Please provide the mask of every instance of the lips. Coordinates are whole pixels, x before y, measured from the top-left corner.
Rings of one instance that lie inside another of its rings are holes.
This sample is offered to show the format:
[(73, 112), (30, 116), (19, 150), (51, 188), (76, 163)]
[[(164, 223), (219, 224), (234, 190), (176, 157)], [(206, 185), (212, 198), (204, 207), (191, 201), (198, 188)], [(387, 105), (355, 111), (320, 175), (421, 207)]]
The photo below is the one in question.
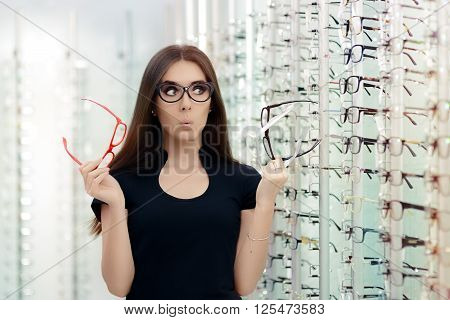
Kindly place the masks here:
[(185, 125), (189, 125), (192, 124), (192, 121), (186, 120), (179, 123), (182, 125), (185, 124)]

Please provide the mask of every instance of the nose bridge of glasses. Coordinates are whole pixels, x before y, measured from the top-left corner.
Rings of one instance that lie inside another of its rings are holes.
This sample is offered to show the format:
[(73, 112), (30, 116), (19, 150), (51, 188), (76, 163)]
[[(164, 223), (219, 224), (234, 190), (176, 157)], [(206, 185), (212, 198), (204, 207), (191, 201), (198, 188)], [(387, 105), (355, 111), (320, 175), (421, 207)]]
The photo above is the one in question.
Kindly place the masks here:
[(190, 93), (190, 89), (192, 85), (186, 87), (184, 86), (179, 85), (181, 95), (178, 101), (181, 100), (182, 103), (181, 103), (180, 107), (182, 108), (186, 106), (189, 106), (190, 108), (190, 103), (193, 101), (195, 101), (191, 95)]

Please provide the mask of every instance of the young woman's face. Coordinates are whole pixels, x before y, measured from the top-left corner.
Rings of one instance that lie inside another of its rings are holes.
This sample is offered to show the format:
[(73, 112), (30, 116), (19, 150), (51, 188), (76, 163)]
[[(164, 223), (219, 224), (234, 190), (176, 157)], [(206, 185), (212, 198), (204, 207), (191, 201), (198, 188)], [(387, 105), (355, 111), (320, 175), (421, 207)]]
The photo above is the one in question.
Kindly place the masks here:
[[(164, 135), (169, 135), (172, 140), (196, 142), (201, 136), (202, 131), (207, 121), (208, 114), (210, 109), (211, 98), (203, 102), (199, 102), (192, 100), (186, 92), (178, 101), (171, 103), (164, 100), (176, 100), (184, 89), (174, 86), (174, 84), (184, 87), (191, 86), (189, 92), (194, 99), (199, 100), (204, 100), (208, 93), (204, 91), (205, 87), (201, 82), (206, 82), (206, 78), (202, 70), (196, 63), (188, 61), (180, 60), (172, 65), (164, 75), (161, 81), (162, 84), (167, 84), (161, 89), (164, 101), (158, 93), (157, 100), (157, 108), (156, 113), (162, 127)], [(188, 121), (190, 124), (183, 124)]]

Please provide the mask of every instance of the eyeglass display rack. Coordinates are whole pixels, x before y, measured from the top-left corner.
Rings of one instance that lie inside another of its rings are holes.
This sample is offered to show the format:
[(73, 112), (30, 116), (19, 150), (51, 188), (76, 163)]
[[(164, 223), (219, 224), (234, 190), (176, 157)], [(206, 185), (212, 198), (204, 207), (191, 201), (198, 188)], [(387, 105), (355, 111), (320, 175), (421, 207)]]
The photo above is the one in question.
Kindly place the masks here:
[[(289, 166), (290, 179), (277, 198), (267, 266), (252, 299), (450, 299), (450, 286), (449, 103), (449, 1), (409, 0), (381, 1), (363, 0), (310, 1), (302, 0), (267, 0), (227, 1), (188, 0), (176, 8), (185, 12), (167, 17), (184, 17), (187, 32), (174, 40), (196, 44), (214, 61), (227, 109), (234, 154), (257, 168), (269, 160), (261, 139), (261, 109), (267, 105), (297, 99), (310, 99), (311, 103), (299, 103), (269, 131), (275, 153), (293, 155), (296, 140), (312, 141), (321, 137), (322, 143), (314, 150)], [(36, 283), (26, 284), (37, 272), (42, 232), (38, 227), (44, 217), (37, 209), (35, 163), (39, 156), (31, 146), (36, 137), (33, 133), (40, 98), (31, 103), (27, 75), (31, 71), (21, 48), (21, 25), (16, 19), (14, 30), (15, 49), (9, 58), (0, 61), (3, 96), (0, 138), (4, 144), (0, 158), (2, 223), (1, 289), (12, 298), (29, 299), (43, 296)], [(83, 223), (67, 217), (92, 214), (85, 210), (88, 198), (81, 190), (76, 173), (68, 177), (70, 163), (55, 168), (62, 181), (73, 181), (71, 189), (65, 184), (61, 208), (52, 219), (62, 227), (50, 235), (58, 239), (69, 239), (66, 244), (59, 243), (45, 253), (60, 257), (69, 244), (78, 247), (89, 239), (73, 228)], [(93, 158), (83, 136), (87, 113), (78, 100), (88, 92), (83, 86), (90, 75), (81, 61), (69, 52), (63, 66), (70, 108), (61, 114), (73, 133), (72, 145), (84, 159)], [(86, 280), (92, 271), (88, 252), (83, 252), (57, 272), (57, 282), (49, 282), (58, 298), (91, 296), (93, 287)], [(122, 61), (127, 82), (132, 74), (131, 17), (127, 15), (125, 45), (129, 46)], [(76, 24), (72, 19), (71, 36), (75, 39)], [(281, 107), (271, 113), (274, 117), (286, 109)], [(129, 103), (132, 96), (124, 95)]]
[[(293, 109), (279, 126), (282, 132), (273, 130), (270, 135), (277, 152), (294, 152), (295, 139), (323, 139), (318, 148), (289, 166), (290, 178), (277, 200), (267, 267), (252, 299), (450, 299), (449, 184), (450, 164), (448, 155), (449, 141), (449, 62), (448, 25), (450, 10), (447, 1), (411, 0), (374, 1), (364, 0), (308, 1), (304, 0), (256, 1), (233, 1), (204, 3), (189, 1), (192, 8), (184, 13), (198, 9), (198, 20), (205, 16), (220, 17), (225, 21), (214, 21), (214, 32), (205, 35), (212, 47), (204, 47), (215, 64), (228, 110), (229, 123), (243, 127), (260, 126), (260, 109), (269, 104), (301, 98), (307, 98), (320, 104), (304, 103)], [(245, 137), (231, 136), (235, 153), (254, 165), (269, 161), (259, 136)], [(195, 34), (180, 41), (197, 38)], [(195, 19), (185, 19), (195, 24)]]
[[(84, 192), (83, 183), (73, 163), (67, 160), (60, 138), (64, 134), (81, 160), (94, 159), (97, 153), (104, 145), (94, 145), (102, 134), (92, 129), (101, 126), (102, 119), (92, 119), (92, 114), (80, 99), (89, 96), (91, 83), (96, 83), (95, 96), (105, 89), (110, 101), (117, 101), (113, 109), (122, 115), (131, 110), (117, 110), (117, 106), (130, 107), (129, 101), (134, 99), (129, 88), (101, 73), (95, 73), (96, 67), (86, 61), (76, 50), (80, 31), (77, 19), (77, 11), (72, 10), (66, 25), (68, 37), (63, 46), (18, 15), (7, 16), (3, 33), (7, 41), (0, 57), (1, 126), (0, 134), (3, 150), (0, 160), (0, 201), (2, 222), (0, 226), (0, 253), (0, 291), (6, 299), (37, 299), (42, 298), (69, 299), (83, 299), (102, 296), (111, 297), (105, 290), (102, 277), (92, 275), (101, 271), (93, 257), (101, 257), (101, 247), (86, 246), (93, 238), (87, 232), (92, 213), (88, 208), (92, 199)], [(111, 63), (119, 67), (128, 83), (132, 76), (135, 60), (131, 47), (132, 17), (126, 11), (124, 32), (118, 32), (117, 55), (111, 55)], [(30, 49), (36, 44), (50, 50), (41, 55)], [(98, 85), (99, 81), (91, 81), (97, 77), (105, 77), (107, 86)], [(55, 157), (64, 161), (53, 161)], [(110, 89), (117, 84), (117, 90)], [(96, 133), (93, 138), (90, 132)]]

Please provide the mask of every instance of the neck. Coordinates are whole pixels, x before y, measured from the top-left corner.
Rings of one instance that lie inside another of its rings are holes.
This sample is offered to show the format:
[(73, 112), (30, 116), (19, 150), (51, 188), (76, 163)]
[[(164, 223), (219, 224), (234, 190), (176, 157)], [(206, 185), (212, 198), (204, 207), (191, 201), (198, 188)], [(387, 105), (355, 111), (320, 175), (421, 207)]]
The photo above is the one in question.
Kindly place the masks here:
[(192, 170), (197, 169), (202, 167), (202, 165), (199, 156), (199, 151), (202, 146), (200, 141), (190, 142), (181, 142), (174, 140), (168, 140), (164, 139), (163, 145), (163, 149), (167, 151), (167, 160), (165, 166), (167, 168), (172, 168), (186, 170)]

